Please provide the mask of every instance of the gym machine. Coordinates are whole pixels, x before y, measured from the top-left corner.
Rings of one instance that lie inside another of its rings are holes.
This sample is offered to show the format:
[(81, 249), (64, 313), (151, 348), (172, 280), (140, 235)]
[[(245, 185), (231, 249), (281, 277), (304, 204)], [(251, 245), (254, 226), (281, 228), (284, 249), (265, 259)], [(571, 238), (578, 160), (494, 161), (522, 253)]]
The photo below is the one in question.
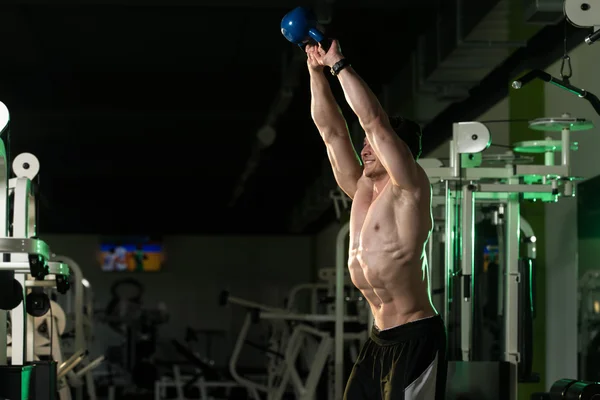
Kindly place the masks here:
[[(561, 140), (532, 140), (513, 144), (512, 151), (502, 155), (486, 155), (482, 153), (491, 145), (491, 136), (487, 127), (480, 122), (462, 122), (454, 124), (448, 166), (436, 159), (419, 160), (434, 186), (434, 207), (443, 207), (445, 212), (443, 240), (444, 244), (444, 271), (443, 287), (444, 297), (442, 312), (449, 331), (450, 363), (448, 377), (448, 398), (506, 399), (517, 400), (517, 382), (532, 378), (529, 359), (524, 352), (530, 352), (523, 324), (531, 322), (532, 315), (525, 315), (523, 311), (532, 308), (531, 265), (535, 257), (535, 234), (520, 214), (520, 201), (556, 202), (562, 197), (575, 195), (575, 180), (570, 171), (570, 152), (577, 149), (577, 144), (571, 142), (571, 132), (589, 130), (594, 126), (589, 120), (573, 118), (566, 114), (559, 118), (542, 118), (530, 121), (529, 129), (547, 132), (561, 132)], [(474, 351), (474, 344), (481, 332), (474, 332), (475, 314), (480, 278), (476, 272), (476, 221), (481, 220), (475, 210), (487, 210), (493, 225), (498, 228), (498, 242), (493, 244), (497, 250), (496, 262), (500, 276), (498, 306), (502, 316), (501, 333), (500, 360), (479, 359)], [(530, 165), (532, 159), (521, 154), (544, 154), (544, 165)], [(521, 243), (527, 247), (526, 256), (521, 257)], [(555, 152), (560, 152), (560, 164), (555, 163)], [(452, 358), (453, 347), (461, 350)]]
[[(355, 297), (345, 262), (347, 255), (345, 240), (348, 233), (348, 224), (343, 224), (337, 236), (338, 244), (338, 255), (335, 269), (320, 269), (319, 274), (320, 282), (297, 285), (290, 290), (286, 308), (276, 308), (232, 296), (227, 292), (222, 292), (220, 300), (221, 305), (234, 304), (245, 308), (247, 312), (230, 360), (230, 372), (235, 381), (249, 390), (252, 398), (258, 398), (259, 393), (266, 393), (269, 400), (281, 399), (290, 387), (295, 398), (307, 400), (317, 398), (317, 386), (323, 373), (327, 370), (327, 399), (337, 399), (342, 397), (347, 366), (344, 362), (344, 352), (349, 351), (353, 359), (357, 358), (359, 349), (367, 338), (366, 325), (370, 319), (365, 300), (361, 296)], [(236, 364), (250, 328), (253, 323), (266, 320), (273, 329), (267, 354), (269, 359), (268, 374), (265, 384), (243, 378), (236, 369)], [(303, 291), (307, 293), (310, 300), (309, 313), (302, 313), (297, 301)], [(304, 380), (296, 365), (301, 365), (308, 373)]]
[[(9, 178), (8, 158), (4, 140), (0, 140), (0, 210), (0, 230), (0, 251), (3, 255), (0, 265), (0, 308), (5, 311), (0, 312), (0, 398), (13, 399), (55, 399), (58, 391), (58, 377), (64, 365), (58, 367), (54, 360), (43, 361), (34, 359), (35, 342), (34, 317), (43, 315), (50, 310), (50, 300), (43, 290), (50, 287), (63, 294), (70, 290), (68, 265), (52, 260), (49, 246), (41, 240), (36, 238), (36, 201), (33, 189), (33, 180), (39, 171), (39, 162), (33, 155), (26, 153), (20, 155), (15, 158), (12, 165), (13, 178)], [(0, 135), (5, 137), (9, 135), (9, 110), (0, 102)], [(8, 317), (10, 313), (10, 356), (8, 345)]]
[(159, 326), (168, 322), (170, 316), (164, 303), (159, 303), (156, 308), (144, 308), (144, 298), (145, 288), (138, 280), (131, 278), (124, 278), (113, 282), (110, 291), (111, 297), (102, 315), (98, 316), (97, 321), (105, 324), (121, 337), (120, 344), (106, 348), (106, 371), (95, 375), (103, 381), (102, 386), (108, 388), (108, 399), (110, 400), (131, 394), (136, 395), (153, 391), (158, 377), (158, 369), (154, 361), (157, 344)]
[[(176, 350), (194, 370), (192, 373), (186, 371), (182, 371), (181, 363), (168, 363), (171, 367), (172, 376), (165, 374), (161, 376), (155, 381), (154, 396), (155, 400), (170, 398), (174, 398), (178, 400), (183, 400), (191, 398), (198, 398), (201, 400), (211, 400), (236, 398), (235, 390), (239, 388), (244, 389), (241, 385), (230, 377), (227, 371), (215, 367), (213, 360), (207, 359), (199, 355), (195, 352), (191, 348), (176, 340), (172, 340), (171, 342)], [(175, 395), (169, 395), (168, 390), (171, 388)], [(192, 391), (197, 388), (197, 394)]]

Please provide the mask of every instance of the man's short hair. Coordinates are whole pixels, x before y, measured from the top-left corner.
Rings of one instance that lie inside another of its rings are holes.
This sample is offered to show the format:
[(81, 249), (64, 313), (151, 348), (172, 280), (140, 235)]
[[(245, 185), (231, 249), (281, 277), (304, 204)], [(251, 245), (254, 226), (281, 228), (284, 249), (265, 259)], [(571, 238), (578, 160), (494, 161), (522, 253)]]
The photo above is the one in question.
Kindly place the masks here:
[(407, 144), (415, 160), (418, 160), (421, 154), (422, 150), (421, 142), (422, 130), (419, 124), (412, 120), (397, 116), (389, 116), (389, 121), (392, 128), (400, 138), (402, 140)]

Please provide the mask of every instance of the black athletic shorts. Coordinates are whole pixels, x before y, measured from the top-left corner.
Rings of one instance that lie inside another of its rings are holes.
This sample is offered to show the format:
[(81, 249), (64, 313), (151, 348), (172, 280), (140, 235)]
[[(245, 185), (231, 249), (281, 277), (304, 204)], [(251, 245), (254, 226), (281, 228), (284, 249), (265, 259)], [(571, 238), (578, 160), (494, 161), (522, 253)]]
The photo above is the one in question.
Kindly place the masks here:
[(445, 400), (445, 393), (447, 370), (446, 341), (446, 332), (442, 317), (434, 316), (381, 331), (373, 327), (369, 338), (361, 350), (347, 383), (344, 395), (344, 400)]

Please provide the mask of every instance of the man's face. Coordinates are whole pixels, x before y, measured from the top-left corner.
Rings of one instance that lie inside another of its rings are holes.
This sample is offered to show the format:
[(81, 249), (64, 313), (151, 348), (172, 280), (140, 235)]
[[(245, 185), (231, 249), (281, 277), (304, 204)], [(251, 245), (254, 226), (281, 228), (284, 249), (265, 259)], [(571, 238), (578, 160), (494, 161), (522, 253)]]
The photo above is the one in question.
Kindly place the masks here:
[(361, 156), (364, 166), (364, 173), (366, 177), (372, 178), (382, 174), (386, 172), (382, 165), (376, 156), (367, 138), (365, 138), (363, 143), (363, 147), (361, 151)]

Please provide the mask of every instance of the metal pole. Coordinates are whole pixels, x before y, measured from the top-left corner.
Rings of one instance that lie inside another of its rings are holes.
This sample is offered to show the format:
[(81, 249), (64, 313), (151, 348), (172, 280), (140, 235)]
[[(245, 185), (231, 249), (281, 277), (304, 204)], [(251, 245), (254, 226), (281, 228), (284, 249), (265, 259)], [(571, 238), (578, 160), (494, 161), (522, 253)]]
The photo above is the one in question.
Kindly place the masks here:
[[(562, 128), (561, 141), (562, 148), (561, 155), (561, 162), (562, 166), (569, 168), (570, 164), (570, 128)], [(570, 168), (568, 174), (567, 176), (570, 176)]]
[[(8, 231), (8, 225), (7, 221), (8, 215), (8, 177), (7, 156), (4, 142), (0, 139), (0, 237), (7, 237)], [(7, 321), (8, 311), (0, 311), (0, 365), (7, 365)], [(0, 253), (0, 257), (2, 257), (3, 253)]]
[(239, 357), (241, 351), (247, 336), (248, 331), (252, 323), (252, 321), (250, 313), (246, 313), (246, 315), (233, 349), (229, 362), (229, 371), (233, 379), (242, 386), (254, 391), (259, 390), (266, 393), (269, 393), (269, 389), (264, 385), (256, 383), (239, 375), (237, 368), (237, 364)]
[(450, 314), (450, 303), (452, 299), (452, 280), (454, 268), (454, 264), (455, 256), (454, 252), (455, 244), (455, 206), (456, 200), (450, 181), (446, 181), (446, 206), (445, 211), (446, 215), (445, 236), (445, 247), (444, 294), (444, 306), (443, 313), (445, 322), (448, 328)]
[[(4, 238), (8, 236), (8, 167), (7, 162), (6, 149), (2, 140), (0, 140), (0, 237)], [(8, 311), (0, 311), (0, 365), (5, 365), (8, 363), (7, 354), (7, 339), (8, 331), (7, 327), (8, 317)], [(0, 253), (0, 257), (4, 257), (4, 254)]]
[[(25, 347), (26, 314), (23, 302), (21, 302), (21, 304), (11, 311), (11, 334), (12, 338), (11, 349), (12, 347), (11, 356), (11, 365), (24, 365), (26, 348)], [(25, 287), (25, 274), (15, 274), (15, 279), (20, 283), (23, 288)], [(25, 289), (23, 295), (23, 301), (25, 298)]]
[(335, 359), (334, 363), (335, 369), (335, 400), (342, 400), (344, 388), (344, 316), (345, 312), (344, 301), (345, 271), (346, 273), (348, 256), (345, 243), (349, 233), (349, 224), (348, 222), (341, 226), (336, 239), (336, 307), (335, 311), (336, 315), (335, 324), (335, 346), (334, 355)]
[[(544, 165), (547, 166), (554, 166), (555, 164), (555, 155), (554, 151), (546, 151), (544, 154)], [(552, 140), (554, 139), (550, 137), (546, 137), (546, 140)]]
[[(28, 358), (26, 342), (28, 330), (28, 323), (27, 319), (25, 299), (27, 292), (25, 283), (26, 279), (26, 274), (17, 273), (14, 278), (21, 284), (23, 291), (23, 300), (11, 313), (12, 343), (11, 365), (24, 365), (25, 361), (34, 361)], [(31, 193), (31, 182), (26, 178), (16, 178), (15, 181), (13, 203), (14, 201), (13, 228), (13, 238), (29, 238), (29, 197)], [(19, 253), (21, 254), (11, 254), (11, 262), (23, 262), (28, 263), (28, 255)]]
[(473, 190), (476, 188), (471, 183), (462, 187), (462, 226), (461, 231), (462, 253), (461, 267), (462, 271), (462, 285), (461, 292), (462, 296), (461, 311), (461, 343), (462, 357), (463, 361), (471, 361), (472, 313), (473, 264), (474, 254), (474, 239), (475, 235), (474, 228), (474, 199)]
[[(520, 233), (520, 212), (519, 195), (515, 193), (511, 193), (507, 202), (505, 239), (506, 253), (505, 283), (504, 288), (505, 292), (504, 297), (505, 304), (504, 315), (505, 322), (504, 327), (504, 349), (505, 361), (511, 362), (511, 376), (510, 381), (511, 395), (510, 400), (517, 400), (517, 389), (518, 375), (517, 371), (519, 359), (518, 344), (518, 329), (519, 325), (518, 316), (519, 306), (518, 299), (519, 277), (519, 255)], [(508, 183), (517, 183), (518, 179), (513, 178)]]
[(506, 247), (505, 243), (506, 231), (506, 208), (504, 202), (498, 206), (498, 215), (499, 215), (497, 228), (498, 246), (498, 256), (497, 263), (500, 268), (497, 274), (497, 283), (498, 281), (497, 289), (498, 293), (497, 314), (498, 318), (504, 316), (504, 291), (505, 281), (504, 277), (506, 265), (505, 261), (506, 257)]
[(520, 215), (520, 230), (529, 240), (527, 243), (527, 257), (531, 259), (536, 259), (537, 255), (537, 245), (536, 247), (537, 238), (535, 237), (535, 233), (529, 222), (524, 218)]
[[(460, 176), (460, 171), (461, 165), (460, 154), (456, 150), (457, 143), (456, 142), (456, 136), (455, 139), (449, 142), (450, 150), (450, 168), (452, 169), (451, 176), (456, 177)], [(453, 130), (457, 129), (456, 124), (454, 124)]]
[(5, 147), (4, 142), (0, 139), (0, 231), (0, 237), (8, 237), (8, 191), (9, 175), (7, 161), (7, 156)]

